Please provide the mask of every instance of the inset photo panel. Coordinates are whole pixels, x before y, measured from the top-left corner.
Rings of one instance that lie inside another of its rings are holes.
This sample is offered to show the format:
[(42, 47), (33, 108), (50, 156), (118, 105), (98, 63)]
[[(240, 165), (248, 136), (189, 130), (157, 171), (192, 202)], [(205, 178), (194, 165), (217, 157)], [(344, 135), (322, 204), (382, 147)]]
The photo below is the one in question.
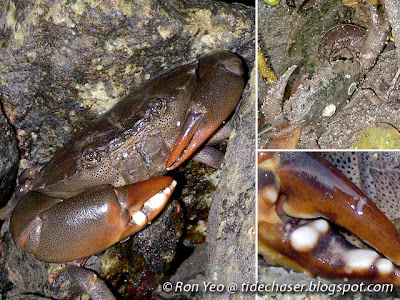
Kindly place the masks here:
[(399, 68), (400, 52), (396, 46), (396, 37), (400, 36), (400, 14), (399, 4), (395, 1), (338, 1), (316, 0), (258, 0), (258, 7), (258, 84), (258, 149), (400, 149), (400, 103)]
[(253, 300), (256, 293), (247, 291), (241, 286), (256, 283), (256, 81), (256, 4), (254, 0), (141, 0), (137, 1), (111, 0), (86, 1), (74, 0), (0, 0), (0, 300), (64, 300), (229, 299)]
[(258, 293), (259, 299), (298, 299), (297, 297), (308, 299), (379, 299), (395, 299), (399, 297), (400, 273), (400, 232), (400, 151), (364, 151), (354, 152), (344, 151), (310, 152), (271, 151), (261, 150), (258, 154)]

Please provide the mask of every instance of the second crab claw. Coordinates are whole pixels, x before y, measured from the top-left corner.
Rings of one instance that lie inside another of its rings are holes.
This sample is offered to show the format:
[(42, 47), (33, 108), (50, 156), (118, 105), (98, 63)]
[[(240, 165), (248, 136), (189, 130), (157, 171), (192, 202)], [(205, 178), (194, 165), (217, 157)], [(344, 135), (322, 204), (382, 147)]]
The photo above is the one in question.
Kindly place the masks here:
[(221, 125), (224, 121), (231, 113), (237, 105), (245, 85), (244, 74), (242, 63), (239, 57), (233, 54), (223, 51), (205, 56), (199, 59), (198, 73), (199, 83), (192, 95), (191, 101), (179, 136), (166, 164), (168, 170), (172, 170), (180, 165), (200, 147)]
[[(101, 251), (141, 230), (155, 218), (163, 209), (177, 184), (170, 176), (164, 176), (117, 188), (107, 185), (96, 186), (68, 199), (58, 199), (34, 191), (26, 194), (17, 205), (10, 219), (10, 230), (13, 238), (21, 249), (30, 252), (38, 259), (45, 262), (59, 263), (72, 261), (92, 255)], [(102, 235), (97, 234), (102, 231)]]
[[(258, 176), (259, 212), (259, 251), (266, 258), (312, 276), (370, 281), (400, 285), (400, 256), (398, 252), (400, 245), (400, 235), (394, 226), (370, 199), (346, 177), (316, 153), (271, 153), (261, 152), (259, 156)], [(334, 225), (344, 227), (374, 249), (359, 249), (345, 239)]]

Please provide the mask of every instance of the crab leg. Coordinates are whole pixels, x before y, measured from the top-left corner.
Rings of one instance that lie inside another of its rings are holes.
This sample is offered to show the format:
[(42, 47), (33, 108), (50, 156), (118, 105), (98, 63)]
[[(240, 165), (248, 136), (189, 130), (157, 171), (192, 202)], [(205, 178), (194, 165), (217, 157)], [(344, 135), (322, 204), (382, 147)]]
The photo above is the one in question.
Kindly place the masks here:
[(390, 259), (396, 264), (400, 266), (400, 235), (394, 226), (371, 200), (354, 184), (328, 162), (324, 160), (315, 153), (298, 153), (290, 157), (288, 161), (278, 169), (277, 174), (280, 179), (280, 190), (287, 197), (282, 206), (285, 213), (293, 217), (306, 219), (319, 217), (323, 217), (349, 230)]
[(386, 11), (383, 5), (376, 7), (372, 5), (370, 7), (370, 12), (371, 16), (365, 40), (364, 41), (363, 50), (360, 58), (360, 62), (364, 70), (369, 70), (374, 65), (377, 58), (384, 48), (385, 44), (390, 32), (390, 26), (386, 12)]
[(172, 170), (178, 166), (198, 149), (202, 143), (204, 143), (232, 112), (236, 106), (241, 96), (244, 86), (244, 81), (242, 64), (240, 58), (233, 54), (225, 51), (212, 54), (199, 59), (198, 73), (199, 79), (199, 83), (194, 92), (179, 136), (166, 164), (168, 170)]
[(265, 117), (268, 122), (275, 126), (279, 126), (284, 125), (287, 121), (284, 115), (283, 110), (283, 102), (285, 90), (288, 83), (290, 77), (296, 69), (298, 65), (293, 65), (281, 76), (278, 82), (271, 87), (266, 96), (261, 107), (261, 111)]
[[(331, 278), (366, 279), (377, 282), (392, 283), (400, 286), (400, 269), (391, 262), (396, 260), (396, 251), (391, 251), (391, 246), (396, 250), (398, 246), (399, 235), (393, 226), (366, 196), (343, 175), (322, 159), (315, 154), (299, 153), (284, 154), (279, 156), (265, 153), (259, 158), (259, 185), (258, 189), (259, 248), (260, 253), (276, 262), (312, 276), (318, 275)], [(348, 242), (335, 230), (327, 220), (316, 218), (321, 216), (347, 228), (372, 245), (380, 252), (392, 260), (387, 259), (374, 250), (368, 249), (359, 249)], [(313, 221), (306, 221), (285, 216), (285, 214), (299, 218), (313, 218)], [(379, 230), (375, 224), (383, 224), (383, 228)], [(279, 165), (275, 162), (280, 159)]]
[(108, 288), (102, 280), (98, 278), (96, 274), (89, 270), (73, 265), (68, 265), (67, 263), (66, 269), (69, 276), (71, 280), (78, 284), (85, 292), (89, 294), (92, 300), (116, 300), (116, 299)]
[[(171, 177), (165, 176), (114, 189), (111, 185), (103, 185), (95, 187), (66, 200), (57, 199), (37, 192), (29, 192), (16, 207), (10, 220), (11, 233), (18, 246), (23, 250), (30, 252), (38, 259), (45, 262), (54, 262), (58, 263), (75, 260), (92, 255), (103, 250), (137, 232), (143, 228), (156, 217), (166, 204), (175, 187), (176, 183)], [(97, 234), (102, 231), (102, 235)]]

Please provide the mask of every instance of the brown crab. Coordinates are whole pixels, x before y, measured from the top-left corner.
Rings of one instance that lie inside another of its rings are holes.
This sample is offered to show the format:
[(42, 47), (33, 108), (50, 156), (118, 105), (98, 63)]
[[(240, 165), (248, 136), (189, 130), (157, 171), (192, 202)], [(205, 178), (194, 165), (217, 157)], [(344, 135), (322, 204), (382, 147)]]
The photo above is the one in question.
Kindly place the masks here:
[[(70, 141), (41, 171), (33, 182), (30, 191), (19, 201), (10, 218), (10, 232), (17, 246), (23, 250), (32, 253), (38, 260), (55, 263), (70, 262), (83, 259), (105, 249), (139, 231), (155, 218), (167, 202), (177, 183), (169, 176), (160, 176), (180, 165), (204, 143), (232, 112), (240, 99), (244, 86), (244, 76), (241, 58), (227, 51), (217, 51), (175, 69), (146, 83), (123, 99), (91, 125)], [(93, 273), (69, 265), (67, 269), (70, 276), (80, 283), (92, 297), (107, 297), (112, 299), (112, 295), (101, 281), (92, 279)], [(211, 163), (209, 157), (207, 152), (202, 158)]]

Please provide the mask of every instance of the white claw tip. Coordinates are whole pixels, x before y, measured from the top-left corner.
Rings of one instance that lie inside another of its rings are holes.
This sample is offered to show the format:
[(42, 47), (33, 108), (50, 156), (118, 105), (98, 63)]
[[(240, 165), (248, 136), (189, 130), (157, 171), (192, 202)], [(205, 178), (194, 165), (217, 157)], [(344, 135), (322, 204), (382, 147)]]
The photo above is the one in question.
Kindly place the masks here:
[(148, 224), (148, 219), (146, 215), (142, 212), (140, 211), (136, 211), (138, 212), (133, 213), (131, 217), (131, 223), (135, 223), (134, 224), (142, 227)]
[(376, 265), (378, 272), (384, 275), (388, 275), (394, 272), (394, 264), (389, 260), (385, 258), (381, 258), (377, 260)]
[(300, 252), (308, 252), (312, 250), (316, 247), (321, 236), (327, 233), (329, 229), (329, 225), (327, 221), (322, 219), (319, 219), (302, 226), (293, 231), (290, 237), (290, 243), (294, 249)]
[(165, 205), (173, 191), (176, 186), (177, 182), (173, 180), (170, 185), (158, 193), (153, 196), (148, 200), (144, 203), (144, 207), (151, 210), (158, 210), (165, 206)]
[(344, 253), (343, 256), (344, 260), (346, 264), (346, 267), (350, 273), (351, 272), (357, 270), (357, 271), (364, 270), (371, 268), (375, 261), (379, 256), (375, 251), (367, 249), (357, 249), (355, 250), (350, 250)]

